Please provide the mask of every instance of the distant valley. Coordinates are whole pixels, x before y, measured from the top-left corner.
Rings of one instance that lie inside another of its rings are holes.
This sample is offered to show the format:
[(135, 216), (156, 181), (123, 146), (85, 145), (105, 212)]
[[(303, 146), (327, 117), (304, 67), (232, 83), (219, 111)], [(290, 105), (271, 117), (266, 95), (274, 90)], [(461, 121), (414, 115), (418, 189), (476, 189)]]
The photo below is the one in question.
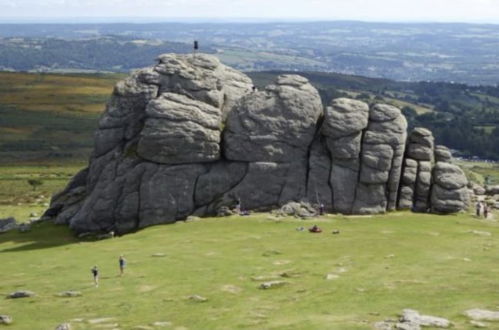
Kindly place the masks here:
[(340, 73), (392, 79), (400, 81), (443, 81), (476, 85), (495, 85), (499, 83), (499, 25), (459, 24), (423, 24), (338, 22), (283, 23), (218, 23), (214, 24), (196, 23), (100, 24), (0, 24), (0, 65), (3, 70), (42, 71), (102, 71), (123, 72), (142, 66), (159, 53), (170, 52), (191, 52), (192, 40), (199, 40), (202, 52), (216, 53), (224, 63), (245, 71), (283, 70), (336, 72)]

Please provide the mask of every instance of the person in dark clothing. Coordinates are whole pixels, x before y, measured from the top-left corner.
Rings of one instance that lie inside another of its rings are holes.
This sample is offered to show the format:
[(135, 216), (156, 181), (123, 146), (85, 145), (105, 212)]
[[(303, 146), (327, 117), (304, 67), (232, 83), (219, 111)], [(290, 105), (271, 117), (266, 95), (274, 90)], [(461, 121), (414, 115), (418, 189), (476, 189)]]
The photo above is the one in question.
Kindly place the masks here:
[(124, 273), (124, 270), (126, 266), (126, 259), (122, 256), (124, 255), (120, 255), (119, 260), (120, 275), (121, 277)]
[(487, 219), (488, 217), (489, 209), (487, 205), (485, 203), (483, 210), (484, 218)]
[(98, 287), (99, 283), (99, 271), (97, 266), (95, 265), (91, 270), (92, 273), (95, 286), (96, 287)]
[(325, 207), (323, 203), (321, 203), (319, 207), (319, 215), (322, 215), (320, 216), (324, 215)]

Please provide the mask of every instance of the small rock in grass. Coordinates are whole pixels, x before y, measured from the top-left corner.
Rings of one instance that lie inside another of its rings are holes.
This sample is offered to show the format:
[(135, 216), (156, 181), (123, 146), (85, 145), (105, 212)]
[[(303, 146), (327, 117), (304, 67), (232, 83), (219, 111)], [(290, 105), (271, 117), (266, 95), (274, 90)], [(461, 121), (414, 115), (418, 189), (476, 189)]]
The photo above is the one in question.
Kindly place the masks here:
[(12, 323), (13, 321), (12, 317), (8, 315), (0, 315), (0, 324), (3, 324), (8, 325)]
[(192, 295), (187, 298), (190, 300), (196, 302), (204, 302), (208, 301), (208, 299), (199, 295)]
[(168, 327), (172, 326), (172, 322), (164, 321), (159, 321), (152, 323), (152, 326), (157, 327)]
[(337, 274), (335, 274), (329, 273), (331, 274), (327, 274), (325, 278), (327, 279), (325, 280), (334, 280), (339, 278), (341, 277)]
[(473, 230), (468, 233), (471, 233), (475, 235), (482, 236), (492, 236), (492, 233), (491, 232), (483, 231)]
[(270, 289), (281, 287), (287, 284), (289, 282), (281, 281), (268, 281), (270, 282), (265, 282), (260, 284), (259, 287), (261, 289), (265, 289), (263, 290)]
[(9, 294), (7, 297), (11, 299), (24, 298), (30, 297), (34, 297), (35, 295), (35, 293), (30, 291), (24, 290), (20, 291), (17, 291)]
[(81, 318), (76, 318), (69, 320), (74, 323), (80, 323), (85, 321), (85, 319)]
[(499, 311), (493, 311), (481, 309), (476, 308), (478, 309), (471, 309), (464, 312), (465, 315), (473, 320), (478, 321), (499, 321)]
[(22, 233), (25, 233), (31, 231), (31, 223), (23, 223), (18, 226), (18, 231)]
[(332, 231), (332, 234), (336, 235), (340, 234), (340, 230), (336, 229)]
[(482, 322), (471, 320), (470, 323), (472, 325), (476, 328), (486, 328), (487, 326), (488, 325)]
[(396, 257), (395, 256), (394, 254), (390, 254), (384, 257), (387, 259), (392, 258)]
[(82, 293), (79, 291), (73, 291), (69, 290), (71, 291), (66, 291), (58, 293), (57, 296), (62, 297), (77, 297), (82, 296)]
[(451, 326), (451, 322), (444, 318), (426, 315), (421, 315), (418, 311), (410, 309), (404, 309), (400, 322), (405, 323), (410, 323), (425, 327), (430, 327), (447, 328)]
[(4, 233), (17, 228), (18, 226), (16, 219), (12, 217), (8, 217), (10, 218), (0, 219), (0, 233)]
[(56, 330), (70, 330), (72, 329), (70, 324), (68, 323), (61, 323), (63, 324), (59, 324), (55, 329)]
[(111, 317), (102, 317), (104, 318), (89, 319), (88, 322), (90, 324), (95, 324), (108, 323), (115, 320), (117, 318)]
[(166, 254), (162, 253), (155, 253), (150, 256), (154, 257), (166, 257)]

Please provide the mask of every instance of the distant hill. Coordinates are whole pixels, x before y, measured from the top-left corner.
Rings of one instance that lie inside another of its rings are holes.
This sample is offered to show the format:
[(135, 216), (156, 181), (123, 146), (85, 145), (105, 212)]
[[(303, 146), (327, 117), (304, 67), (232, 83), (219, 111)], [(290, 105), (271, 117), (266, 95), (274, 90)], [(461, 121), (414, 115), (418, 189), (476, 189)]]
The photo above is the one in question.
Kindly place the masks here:
[[(387, 78), (400, 81), (444, 81), (480, 85), (495, 85), (499, 83), (499, 55), (497, 48), (499, 41), (499, 25), (483, 24), (383, 23), (344, 21), (323, 22), (229, 23), (160, 23), (138, 24), (119, 23), (109, 24), (98, 23), (86, 24), (0, 24), (0, 38), (21, 38), (42, 40), (48, 38), (56, 47), (43, 48), (42, 54), (49, 59), (53, 56), (57, 61), (48, 62), (43, 65), (51, 69), (53, 62), (61, 63), (66, 49), (70, 55), (72, 47), (82, 50), (85, 56), (77, 57), (74, 68), (113, 71), (143, 66), (136, 61), (147, 61), (153, 56), (172, 48), (177, 52), (189, 51), (193, 40), (199, 40), (203, 52), (216, 51), (224, 63), (246, 71), (285, 70), (337, 72), (347, 74)], [(131, 40), (159, 40), (167, 43), (148, 54), (150, 45), (144, 48), (132, 43), (107, 47), (95, 41), (104, 38), (125, 38)], [(16, 50), (25, 65), (35, 64), (25, 53), (33, 53), (31, 47), (22, 46)], [(62, 39), (68, 42), (72, 40), (90, 40), (81, 47), (79, 43), (68, 43), (61, 52), (53, 39)], [(0, 65), (4, 65), (5, 59), (0, 50)], [(105, 61), (98, 61), (103, 52)], [(184, 43), (185, 48), (174, 43)], [(133, 54), (133, 58), (126, 55)]]
[[(105, 37), (97, 37), (73, 40), (58, 38), (0, 38), (0, 70), (9, 71), (63, 72), (129, 72), (130, 70), (150, 65), (152, 60), (159, 54), (166, 53), (188, 53), (192, 51), (192, 45), (184, 43), (136, 39), (126, 37), (109, 36)], [(215, 52), (210, 48), (205, 48), (204, 52)]]
[[(125, 75), (119, 74), (76, 74), (10, 73), (2, 72), (0, 76), (0, 163), (25, 162), (33, 161), (38, 163), (42, 161), (57, 162), (87, 159), (93, 144), (93, 133), (96, 127), (98, 118), (110, 95), (114, 84)], [(475, 87), (457, 84), (441, 83), (409, 83), (347, 75), (326, 73), (298, 72), (308, 78), (318, 88), (325, 105), (334, 97), (349, 96), (371, 102), (387, 102), (401, 107), (411, 126), (423, 126), (431, 129), (436, 136), (437, 142), (458, 150), (464, 155), (499, 160), (499, 87)], [(262, 85), (271, 81), (279, 72), (249, 72), (257, 85)]]

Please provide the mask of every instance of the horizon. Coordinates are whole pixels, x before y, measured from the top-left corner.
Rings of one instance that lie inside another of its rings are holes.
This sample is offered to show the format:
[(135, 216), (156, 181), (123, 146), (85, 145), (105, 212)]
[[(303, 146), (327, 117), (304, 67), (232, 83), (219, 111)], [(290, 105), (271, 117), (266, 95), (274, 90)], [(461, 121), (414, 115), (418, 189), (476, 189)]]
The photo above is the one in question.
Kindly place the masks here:
[(0, 17), (0, 24), (164, 24), (173, 23), (196, 24), (251, 24), (294, 23), (319, 23), (324, 22), (328, 23), (343, 22), (366, 23), (391, 24), (454, 24), (477, 25), (499, 25), (499, 18), (495, 20), (471, 20), (467, 21), (441, 20), (427, 20), (423, 19), (405, 20), (348, 19), (336, 18), (323, 18), (319, 17), (315, 18), (283, 17), (268, 18), (248, 17), (228, 17), (224, 18), (218, 17), (129, 17), (125, 16), (121, 17), (90, 17), (86, 16), (64, 17), (40, 17)]

